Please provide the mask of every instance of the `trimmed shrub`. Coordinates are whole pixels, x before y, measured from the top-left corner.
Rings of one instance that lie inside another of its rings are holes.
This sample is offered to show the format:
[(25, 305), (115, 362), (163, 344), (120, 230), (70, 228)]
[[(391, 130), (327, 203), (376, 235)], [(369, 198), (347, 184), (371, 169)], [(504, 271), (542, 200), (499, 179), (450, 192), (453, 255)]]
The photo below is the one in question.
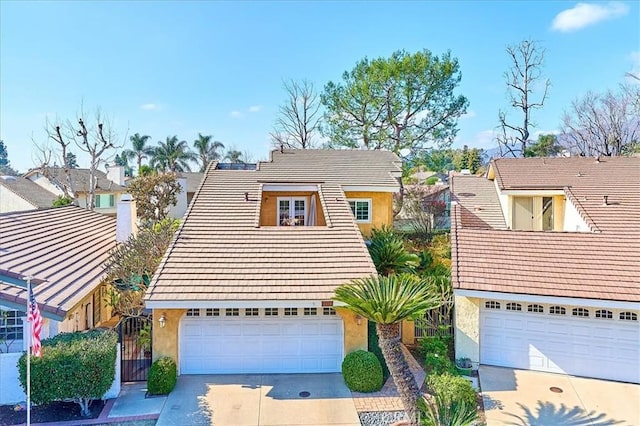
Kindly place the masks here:
[[(45, 404), (61, 400), (72, 400), (80, 405), (82, 414), (86, 416), (89, 412), (88, 408), (91, 400), (100, 399), (110, 388), (115, 377), (115, 365), (117, 353), (117, 334), (110, 330), (95, 330), (87, 332), (64, 333), (42, 341), (42, 357), (31, 357), (31, 398), (35, 404)], [(21, 384), (26, 393), (26, 352), (20, 359), (18, 363)]]
[(476, 394), (470, 382), (462, 377), (447, 373), (442, 374), (436, 374), (428, 376), (428, 387), (432, 394), (442, 399), (445, 404), (462, 403), (470, 407), (476, 407)]
[(347, 355), (343, 361), (342, 366), (342, 373), (346, 384), (350, 390), (361, 392), (374, 392), (380, 390), (383, 385), (383, 376), (382, 367), (378, 359), (373, 353), (362, 350), (358, 350)]
[(435, 354), (445, 357), (447, 356), (448, 350), (447, 342), (443, 339), (437, 336), (427, 336), (429, 337), (424, 337), (419, 340), (420, 350), (424, 355)]
[(170, 357), (162, 357), (155, 361), (154, 361), (149, 370), (148, 376), (147, 387), (148, 393), (154, 395), (162, 395), (169, 394), (175, 387), (177, 380), (177, 367), (175, 362)]
[(427, 354), (425, 358), (425, 366), (428, 374), (442, 374), (446, 373), (457, 374), (457, 370), (454, 365), (448, 357), (440, 354)]
[(377, 333), (376, 328), (376, 323), (368, 320), (368, 351), (374, 354), (378, 359), (382, 367), (383, 373), (383, 381), (389, 377), (390, 373), (387, 365), (381, 350), (379, 346)]

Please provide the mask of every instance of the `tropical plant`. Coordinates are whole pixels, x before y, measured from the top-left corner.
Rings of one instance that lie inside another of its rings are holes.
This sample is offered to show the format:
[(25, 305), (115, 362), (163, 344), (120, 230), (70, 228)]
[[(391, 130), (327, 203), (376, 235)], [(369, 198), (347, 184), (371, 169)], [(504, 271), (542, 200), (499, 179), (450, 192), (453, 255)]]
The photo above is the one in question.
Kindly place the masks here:
[(186, 141), (179, 141), (177, 136), (166, 137), (166, 142), (159, 141), (157, 146), (153, 151), (150, 162), (150, 165), (157, 170), (168, 172), (179, 172), (190, 171), (189, 161), (196, 161), (196, 154), (189, 149)]
[(428, 399), (423, 398), (417, 403), (421, 414), (420, 418), (422, 426), (469, 426), (474, 425), (478, 418), (477, 412), (474, 405), (469, 405), (463, 402), (457, 401), (451, 402), (436, 394)]
[(244, 163), (244, 156), (242, 152), (238, 150), (233, 149), (229, 149), (231, 150), (227, 151), (224, 158), (230, 162), (233, 163)]
[(370, 321), (375, 322), (381, 350), (399, 393), (408, 417), (412, 424), (416, 424), (417, 401), (420, 395), (420, 390), (410, 369), (399, 342), (398, 334), (400, 321), (417, 318), (428, 310), (437, 307), (440, 303), (439, 299), (433, 295), (429, 281), (410, 274), (398, 274), (400, 275), (381, 276), (355, 280), (349, 283), (342, 285), (336, 289), (334, 300), (344, 303), (346, 308)]
[(211, 161), (215, 161), (221, 159), (221, 154), (217, 151), (220, 149), (224, 149), (224, 143), (217, 141), (212, 141), (213, 135), (203, 135), (199, 133), (198, 136), (193, 145), (196, 150), (197, 157), (196, 161), (200, 163), (200, 172), (204, 172)]
[(131, 160), (135, 159), (137, 164), (137, 175), (140, 176), (140, 171), (142, 164), (142, 160), (149, 157), (153, 154), (154, 148), (146, 145), (148, 140), (152, 137), (146, 135), (141, 135), (138, 133), (136, 133), (129, 138), (132, 144), (132, 149), (123, 150), (122, 157), (128, 160), (131, 159)]
[(381, 364), (375, 354), (362, 350), (349, 353), (342, 362), (342, 371), (343, 377), (347, 386), (351, 391), (364, 392), (374, 392), (380, 390), (383, 385), (383, 372)]
[(372, 230), (369, 246), (368, 247), (370, 255), (378, 273), (382, 275), (388, 275), (392, 273), (412, 272), (420, 263), (419, 256), (410, 253), (405, 249), (403, 239), (388, 226), (380, 227)]

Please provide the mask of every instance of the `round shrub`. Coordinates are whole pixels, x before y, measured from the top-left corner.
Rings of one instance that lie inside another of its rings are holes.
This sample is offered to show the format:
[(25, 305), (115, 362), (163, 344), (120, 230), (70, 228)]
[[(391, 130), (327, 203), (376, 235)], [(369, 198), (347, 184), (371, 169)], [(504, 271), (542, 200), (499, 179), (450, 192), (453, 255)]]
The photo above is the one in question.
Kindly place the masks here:
[(150, 395), (164, 395), (170, 393), (175, 387), (177, 380), (177, 367), (175, 362), (170, 357), (163, 357), (153, 362), (149, 370), (147, 384), (147, 390)]
[(347, 355), (343, 361), (342, 366), (342, 372), (346, 385), (351, 391), (364, 392), (374, 392), (380, 390), (383, 385), (383, 372), (381, 364), (377, 357), (373, 353), (362, 350), (358, 350)]
[(441, 398), (447, 404), (464, 402), (464, 404), (470, 407), (476, 407), (476, 394), (470, 382), (463, 377), (454, 375), (447, 373), (430, 375), (428, 379), (428, 387), (431, 393)]

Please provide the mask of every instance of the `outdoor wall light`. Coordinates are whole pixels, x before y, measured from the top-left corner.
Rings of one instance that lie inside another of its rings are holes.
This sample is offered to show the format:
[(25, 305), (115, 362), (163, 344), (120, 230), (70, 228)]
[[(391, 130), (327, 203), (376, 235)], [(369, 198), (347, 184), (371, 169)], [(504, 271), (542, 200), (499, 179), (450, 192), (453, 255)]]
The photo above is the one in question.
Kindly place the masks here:
[(357, 325), (360, 326), (362, 323), (362, 318), (363, 320), (362, 316), (358, 315), (355, 316), (355, 317)]
[(166, 314), (163, 312), (160, 317), (158, 321), (159, 321), (160, 327), (163, 328), (166, 326)]

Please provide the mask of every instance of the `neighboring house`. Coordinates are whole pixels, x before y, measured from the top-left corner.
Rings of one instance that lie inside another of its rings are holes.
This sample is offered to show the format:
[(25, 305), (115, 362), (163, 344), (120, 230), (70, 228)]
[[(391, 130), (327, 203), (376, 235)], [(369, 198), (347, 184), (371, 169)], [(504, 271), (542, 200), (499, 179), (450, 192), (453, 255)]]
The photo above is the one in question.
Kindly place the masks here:
[[(45, 167), (45, 168), (33, 169), (26, 173), (24, 177), (39, 185), (43, 188), (57, 195), (63, 195), (65, 186), (72, 193), (79, 206), (85, 208), (89, 202), (90, 186), (90, 169), (69, 169), (71, 177), (71, 187), (69, 188), (68, 180), (63, 167)], [(124, 167), (118, 166), (107, 166), (107, 173), (96, 170), (95, 211), (102, 214), (115, 215), (117, 202), (120, 201), (121, 195), (126, 192), (125, 184)]]
[(211, 166), (193, 200), (175, 239), (157, 270), (146, 295), (146, 307), (153, 310), (153, 357), (169, 356), (177, 361), (180, 374), (339, 372), (344, 355), (354, 350), (367, 348), (367, 321), (333, 304), (335, 287), (353, 280), (377, 274), (363, 239), (373, 227), (392, 223), (392, 194), (399, 190), (400, 163), (396, 154), (383, 151), (319, 150), (284, 150), (272, 152), (270, 160), (242, 170), (221, 166)]
[(412, 230), (417, 232), (448, 229), (450, 228), (450, 190), (448, 185), (440, 181), (433, 185), (405, 185), (402, 208), (396, 219), (396, 228)]
[(205, 175), (204, 173), (196, 172), (182, 172), (180, 176), (186, 178), (186, 193), (187, 197), (186, 199), (187, 205), (189, 205), (203, 180)]
[(182, 219), (186, 212), (192, 200), (204, 177), (204, 173), (186, 172), (180, 172), (178, 176), (177, 180), (182, 189), (181, 192), (177, 195), (176, 204), (170, 207), (169, 216), (175, 219)]
[(17, 176), (0, 176), (0, 213), (5, 213), (48, 208), (52, 207), (57, 195), (43, 188), (26, 178)]
[(457, 357), (469, 357), (473, 361), (485, 364), (639, 383), (640, 375), (640, 158), (609, 157), (599, 158), (561, 158), (499, 159), (491, 161), (486, 177), (456, 176), (452, 179), (452, 275), (455, 299), (455, 344)]

